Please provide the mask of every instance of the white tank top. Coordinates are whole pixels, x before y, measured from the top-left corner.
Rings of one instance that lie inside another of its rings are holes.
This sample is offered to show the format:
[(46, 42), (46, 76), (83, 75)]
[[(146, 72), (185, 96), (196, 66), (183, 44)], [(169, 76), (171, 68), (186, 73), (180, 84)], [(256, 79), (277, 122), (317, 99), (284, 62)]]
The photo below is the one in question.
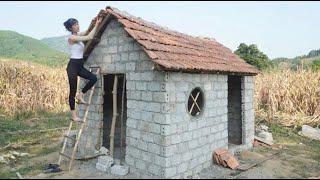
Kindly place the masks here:
[[(75, 43), (71, 45), (70, 45), (68, 41), (67, 41), (69, 49), (71, 56), (71, 58), (78, 59), (84, 58), (83, 57), (84, 47), (84, 43), (82, 41), (78, 41)], [(68, 38), (72, 36), (70, 34)]]

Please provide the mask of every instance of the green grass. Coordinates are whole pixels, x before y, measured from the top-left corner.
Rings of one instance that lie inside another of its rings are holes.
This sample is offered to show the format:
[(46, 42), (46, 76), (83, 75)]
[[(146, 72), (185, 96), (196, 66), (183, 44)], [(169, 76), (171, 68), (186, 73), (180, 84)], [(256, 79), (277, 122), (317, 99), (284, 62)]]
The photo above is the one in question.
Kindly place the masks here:
[[(27, 136), (23, 136), (17, 131), (40, 130), (58, 128), (63, 127), (67, 127), (70, 121), (68, 119), (70, 115), (69, 113), (56, 113), (38, 112), (33, 113), (24, 113), (17, 116), (9, 117), (3, 118), (5, 117), (0, 117), (0, 148), (6, 145), (10, 142), (21, 142), (41, 140), (45, 138), (44, 134), (50, 134), (51, 137), (56, 132), (44, 132), (42, 133), (38, 132), (30, 133), (29, 132)], [(15, 135), (8, 134), (8, 132), (17, 132), (17, 134)], [(39, 119), (30, 120), (35, 117)]]
[(287, 149), (285, 153), (290, 156), (286, 156), (282, 157), (284, 161), (289, 162), (295, 169), (295, 173), (299, 175), (304, 178), (307, 178), (314, 174), (319, 176), (320, 164), (320, 140), (313, 140), (306, 137), (301, 136), (297, 133), (302, 129), (294, 129), (278, 125), (273, 124), (269, 124), (270, 132), (272, 132), (274, 140), (279, 144), (283, 144)]
[[(30, 175), (36, 175), (37, 173), (41, 173), (44, 166), (45, 166), (45, 162), (37, 162), (35, 163), (30, 164), (26, 163), (23, 167), (16, 169), (8, 171), (3, 171), (3, 173), (0, 169), (0, 179), (17, 179), (16, 171), (17, 172), (18, 172), (23, 176), (27, 174)], [(0, 167), (1, 169), (1, 165)]]
[[(26, 135), (16, 133), (20, 130), (40, 130), (58, 128), (63, 127), (67, 127), (69, 123), (68, 117), (70, 116), (69, 112), (63, 113), (33, 112), (35, 113), (26, 113), (10, 117), (0, 117), (0, 148), (3, 147), (9, 143), (14, 143), (33, 142), (34, 144), (23, 147), (5, 149), (0, 151), (0, 155), (9, 153), (9, 151), (14, 151), (27, 153), (31, 154), (31, 157), (18, 157), (16, 161), (10, 161), (9, 165), (0, 164), (0, 179), (8, 179), (17, 178), (16, 172), (19, 172), (22, 176), (27, 175), (35, 175), (42, 172), (44, 165), (50, 162), (38, 162), (30, 161), (30, 158), (42, 157), (54, 152), (58, 152), (61, 147), (60, 146), (59, 139), (62, 135), (62, 131), (39, 132), (37, 131), (30, 133)], [(34, 125), (30, 126), (30, 122), (27, 121), (35, 117), (40, 118), (34, 121)], [(18, 134), (10, 135), (6, 133), (13, 132)]]

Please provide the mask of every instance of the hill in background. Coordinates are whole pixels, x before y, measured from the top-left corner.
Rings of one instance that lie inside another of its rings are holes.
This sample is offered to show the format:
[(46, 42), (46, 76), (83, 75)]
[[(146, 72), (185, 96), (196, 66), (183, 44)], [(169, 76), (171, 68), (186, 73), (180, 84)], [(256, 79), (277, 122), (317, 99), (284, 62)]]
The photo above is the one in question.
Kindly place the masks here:
[(296, 70), (299, 68), (306, 68), (312, 65), (313, 62), (317, 60), (320, 60), (320, 49), (316, 50), (311, 50), (308, 54), (295, 57), (296, 58), (289, 58), (281, 57), (273, 59), (272, 62), (276, 67), (283, 68), (289, 68), (295, 70)]
[[(69, 57), (69, 52), (66, 41), (67, 36), (61, 36), (44, 38), (40, 40), (35, 39), (31, 37), (26, 36), (13, 31), (5, 30), (0, 30), (0, 57), (30, 61), (50, 66), (61, 66), (66, 65)], [(318, 50), (311, 50), (308, 54), (291, 58), (281, 57), (272, 59), (271, 61), (275, 68), (288, 68), (296, 70), (302, 67), (305, 68), (309, 67), (315, 60), (320, 60), (320, 49)]]
[(13, 31), (7, 30), (0, 30), (0, 57), (6, 58), (23, 60), (30, 61), (55, 67), (57, 66), (61, 66), (66, 64), (68, 59), (68, 54), (54, 49), (50, 47), (46, 44), (39, 40), (23, 35)]
[(56, 50), (63, 52), (67, 54), (69, 54), (69, 52), (68, 47), (66, 41), (67, 43), (67, 36), (57, 36), (59, 37), (54, 37), (44, 38), (39, 41), (41, 41), (50, 47)]

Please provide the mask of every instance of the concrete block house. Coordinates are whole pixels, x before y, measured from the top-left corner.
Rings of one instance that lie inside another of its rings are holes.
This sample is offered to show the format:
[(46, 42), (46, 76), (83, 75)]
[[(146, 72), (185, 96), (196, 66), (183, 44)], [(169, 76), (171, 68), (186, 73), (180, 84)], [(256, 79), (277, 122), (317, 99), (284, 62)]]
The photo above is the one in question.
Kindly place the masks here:
[[(141, 175), (150, 175), (162, 178), (183, 178), (196, 173), (209, 166), (213, 163), (212, 154), (215, 149), (223, 147), (227, 148), (232, 152), (252, 147), (254, 135), (254, 111), (253, 100), (254, 77), (259, 71), (241, 59), (230, 50), (213, 39), (194, 37), (171, 30), (146, 21), (128, 14), (115, 8), (108, 7), (99, 12), (99, 16), (103, 17), (103, 21), (98, 28), (94, 39), (85, 43), (85, 67), (96, 66), (101, 67), (90, 108), (86, 127), (81, 138), (78, 150), (78, 157), (83, 158), (95, 157), (95, 151), (103, 147), (110, 148), (109, 138), (113, 108), (112, 90), (115, 77), (118, 76), (117, 101), (117, 119), (115, 131), (115, 146), (114, 158), (122, 160), (130, 167), (130, 172)], [(79, 105), (79, 117), (83, 116), (85, 107)], [(94, 20), (92, 20), (89, 30), (94, 27)], [(84, 80), (80, 79), (80, 87), (84, 85)]]

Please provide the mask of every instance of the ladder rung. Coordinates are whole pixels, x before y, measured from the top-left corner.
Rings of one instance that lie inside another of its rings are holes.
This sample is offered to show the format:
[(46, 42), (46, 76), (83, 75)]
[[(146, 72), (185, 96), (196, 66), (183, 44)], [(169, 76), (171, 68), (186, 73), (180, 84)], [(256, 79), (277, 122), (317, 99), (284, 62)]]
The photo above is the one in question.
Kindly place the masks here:
[(75, 141), (77, 140), (69, 136), (65, 135), (64, 136), (64, 137), (74, 141)]
[(88, 68), (101, 68), (98, 66), (91, 66)]
[(70, 117), (70, 120), (74, 123), (84, 123), (84, 121), (73, 121)]
[(72, 158), (68, 155), (61, 152), (59, 152), (59, 154), (70, 159)]
[[(85, 103), (79, 103), (77, 100), (76, 102), (77, 104), (82, 105), (87, 105), (85, 106), (89, 105), (89, 103), (83, 104)], [(91, 91), (90, 89), (89, 91)]]

